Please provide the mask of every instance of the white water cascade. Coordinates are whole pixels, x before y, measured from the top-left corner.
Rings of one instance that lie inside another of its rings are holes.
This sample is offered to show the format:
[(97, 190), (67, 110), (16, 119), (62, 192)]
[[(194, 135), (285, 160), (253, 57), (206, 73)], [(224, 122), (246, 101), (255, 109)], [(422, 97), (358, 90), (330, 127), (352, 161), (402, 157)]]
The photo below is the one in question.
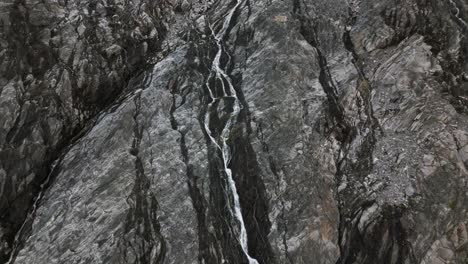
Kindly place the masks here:
[[(213, 61), (210, 75), (206, 84), (211, 100), (206, 111), (204, 123), (205, 129), (212, 143), (221, 151), (224, 168), (230, 190), (233, 196), (234, 208), (230, 210), (233, 211), (233, 215), (239, 223), (240, 229), (240, 233), (238, 236), (238, 240), (242, 248), (243, 252), (247, 258), (250, 264), (258, 264), (257, 260), (251, 257), (248, 253), (247, 234), (240, 206), (239, 197), (232, 173), (231, 169), (228, 167), (231, 160), (231, 152), (227, 142), (232, 126), (240, 112), (242, 108), (230, 78), (220, 64), (223, 48), (222, 43), (231, 21), (234, 14), (243, 1), (241, 0), (237, 0), (236, 5), (230, 9), (229, 13), (224, 19), (222, 26), (218, 33), (214, 32), (213, 28), (209, 25), (212, 34), (217, 44), (218, 50)], [(235, 99), (233, 109), (224, 127), (220, 136), (220, 143), (215, 139), (209, 127), (210, 123), (210, 119), (209, 116), (214, 103), (218, 100), (227, 98)], [(209, 80), (214, 76), (222, 85), (222, 95), (218, 97), (215, 96), (215, 92), (213, 87), (210, 87)], [(228, 87), (226, 87), (225, 82), (226, 82)]]

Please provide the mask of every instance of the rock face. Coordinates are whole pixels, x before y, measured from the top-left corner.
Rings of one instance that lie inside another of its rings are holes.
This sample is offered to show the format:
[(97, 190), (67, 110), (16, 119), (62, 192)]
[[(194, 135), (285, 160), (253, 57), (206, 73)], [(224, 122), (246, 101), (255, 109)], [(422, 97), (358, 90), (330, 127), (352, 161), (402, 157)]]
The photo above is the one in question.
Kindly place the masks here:
[(0, 263), (191, 263), (272, 264), (276, 263), (411, 264), (468, 263), (468, 5), (465, 0), (315, 0), (221, 0), (211, 1), (171, 0), (67, 0), (3, 0), (0, 7)]

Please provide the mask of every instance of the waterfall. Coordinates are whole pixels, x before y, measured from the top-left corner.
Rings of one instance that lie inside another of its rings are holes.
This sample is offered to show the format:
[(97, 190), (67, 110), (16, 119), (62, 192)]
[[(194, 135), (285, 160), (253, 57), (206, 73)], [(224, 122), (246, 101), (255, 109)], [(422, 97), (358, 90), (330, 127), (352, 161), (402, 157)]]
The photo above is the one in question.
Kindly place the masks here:
[[(228, 29), (234, 14), (243, 1), (237, 0), (236, 5), (232, 8), (230, 10), (223, 22), (222, 27), (216, 34), (210, 24), (209, 26), (212, 34), (216, 42), (218, 49), (213, 61), (210, 75), (206, 84), (210, 97), (211, 101), (208, 105), (207, 111), (205, 115), (204, 124), (205, 129), (212, 143), (221, 151), (225, 174), (226, 174), (229, 188), (233, 196), (234, 206), (233, 211), (233, 215), (239, 223), (240, 229), (238, 240), (246, 257), (248, 258), (249, 264), (258, 264), (258, 262), (248, 254), (247, 234), (244, 221), (242, 214), (237, 190), (229, 164), (231, 160), (231, 152), (227, 142), (232, 126), (240, 112), (242, 108), (231, 80), (230, 78), (220, 64), (223, 50), (223, 39)], [(220, 143), (215, 139), (209, 127), (210, 118), (209, 117), (213, 105), (216, 101), (225, 98), (230, 98), (234, 99), (234, 104), (233, 109), (224, 127), (220, 136)], [(209, 81), (213, 76), (220, 81), (222, 85), (222, 95), (218, 97), (215, 96), (215, 92), (212, 87), (210, 87)], [(225, 82), (228, 84), (226, 88)]]

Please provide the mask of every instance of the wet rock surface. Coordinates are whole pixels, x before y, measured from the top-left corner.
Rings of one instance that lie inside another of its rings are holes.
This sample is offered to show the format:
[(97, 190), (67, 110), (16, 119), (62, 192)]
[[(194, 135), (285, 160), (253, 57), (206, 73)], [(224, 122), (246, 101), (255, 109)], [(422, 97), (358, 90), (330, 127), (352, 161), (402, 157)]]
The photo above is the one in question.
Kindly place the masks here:
[(468, 75), (468, 4), (462, 0), (263, 1), (209, 1), (171, 0), (91, 1), (11, 0), (0, 4), (0, 263), (351, 263), (428, 264), (468, 262)]

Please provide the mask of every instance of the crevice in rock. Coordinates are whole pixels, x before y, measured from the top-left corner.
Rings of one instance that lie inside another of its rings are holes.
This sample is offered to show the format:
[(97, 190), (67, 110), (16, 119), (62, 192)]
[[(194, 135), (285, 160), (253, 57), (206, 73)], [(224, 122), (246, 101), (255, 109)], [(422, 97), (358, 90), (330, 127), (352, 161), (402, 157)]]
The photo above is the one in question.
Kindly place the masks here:
[[(340, 257), (336, 263), (341, 264), (361, 263), (365, 264), (376, 263), (390, 264), (403, 263), (416, 263), (407, 236), (400, 219), (405, 209), (387, 205), (382, 208), (372, 199), (353, 187), (349, 188), (338, 193), (340, 215), (339, 234)], [(342, 180), (345, 174), (353, 183), (360, 181), (373, 171), (373, 153), (378, 136), (376, 132), (384, 133), (373, 113), (371, 94), (372, 90), (371, 84), (366, 76), (362, 65), (362, 61), (354, 47), (349, 29), (353, 26), (354, 18), (351, 16), (347, 29), (343, 35), (343, 44), (353, 57), (352, 61), (358, 74), (357, 85), (358, 96), (356, 100), (359, 109), (358, 114), (360, 119), (355, 128), (360, 141), (358, 150), (354, 150), (355, 161), (349, 158), (350, 153), (347, 144), (342, 145), (343, 158), (337, 162), (338, 168), (336, 176), (338, 183)]]
[[(236, 234), (232, 227), (232, 223), (237, 220), (231, 216), (231, 206), (233, 198), (231, 193), (228, 190), (228, 184), (224, 170), (221, 151), (217, 148), (211, 145), (211, 140), (204, 130), (205, 139), (208, 150), (209, 186), (209, 202), (210, 221), (213, 227), (212, 231), (215, 238), (216, 247), (221, 248), (220, 257), (228, 263), (248, 263), (236, 236)], [(210, 125), (217, 128), (210, 127), (214, 136), (218, 137), (222, 128), (223, 124), (226, 120), (223, 120), (223, 114), (216, 111), (210, 112)], [(201, 112), (199, 121), (202, 128), (204, 125), (204, 117), (208, 109), (205, 105)], [(209, 97), (207, 90), (203, 96), (203, 102)], [(213, 106), (213, 110), (219, 108), (219, 102)], [(218, 89), (220, 89), (219, 84)]]
[[(361, 65), (361, 61), (355, 49), (350, 36), (350, 31), (346, 30), (343, 35), (343, 43), (345, 47), (353, 56), (353, 63), (358, 74), (357, 87), (358, 94), (356, 101), (358, 108), (357, 117), (360, 122), (352, 126), (346, 121), (344, 110), (340, 103), (325, 57), (320, 50), (320, 45), (314, 25), (306, 11), (302, 9), (300, 1), (296, 0), (295, 13), (300, 23), (300, 31), (308, 43), (316, 49), (320, 68), (319, 81), (327, 95), (330, 109), (329, 113), (335, 121), (334, 125), (340, 129), (341, 133), (335, 133), (334, 137), (341, 143), (341, 158), (336, 161), (338, 169), (335, 177), (338, 184), (345, 175), (352, 181), (360, 181), (373, 170), (373, 152), (376, 142), (376, 131), (381, 127), (373, 114), (371, 99), (371, 85)], [(362, 194), (357, 194), (350, 190), (338, 194), (340, 218), (339, 229), (339, 235), (340, 257), (336, 264), (367, 263), (401, 263), (405, 260), (412, 259), (411, 250), (405, 237), (405, 230), (401, 227), (400, 219), (402, 211), (391, 207), (382, 209), (382, 214), (376, 219), (371, 219), (373, 226), (360, 231), (358, 223), (368, 220), (363, 219), (363, 213), (374, 205), (374, 201), (370, 200)], [(351, 150), (348, 146), (355, 144), (354, 140), (360, 141), (357, 149)], [(382, 241), (381, 237), (389, 233), (387, 241), (376, 243), (372, 241)], [(348, 158), (350, 150), (356, 158), (352, 160)]]
[(344, 46), (351, 54), (353, 58), (352, 62), (355, 68), (358, 73), (358, 77), (356, 90), (359, 92), (359, 98), (356, 98), (359, 108), (359, 109), (364, 108), (365, 121), (360, 124), (361, 128), (360, 127), (360, 131), (364, 131), (370, 128), (367, 136), (366, 134), (366, 140), (369, 141), (369, 145), (373, 147), (375, 144), (377, 135), (375, 134), (379, 130), (383, 135), (383, 130), (380, 125), (378, 119), (374, 115), (371, 96), (373, 88), (371, 82), (367, 77), (364, 70), (363, 61), (359, 56), (356, 50), (350, 34), (350, 29), (354, 26), (355, 19), (352, 14), (352, 10), (349, 10), (350, 17), (348, 23), (347, 28), (344, 32), (342, 37)]
[(351, 127), (346, 120), (344, 110), (342, 105), (339, 101), (338, 92), (329, 69), (327, 59), (321, 50), (314, 22), (311, 17), (306, 8), (299, 0), (293, 0), (293, 12), (294, 16), (300, 25), (299, 32), (304, 38), (315, 50), (317, 54), (318, 63), (320, 68), (319, 81), (327, 97), (329, 110), (334, 124), (332, 126), (332, 131), (340, 142), (347, 142), (352, 136), (353, 132)]
[[(347, 219), (346, 224), (340, 226), (340, 239), (341, 255), (336, 264), (342, 264), (363, 263), (364, 264), (378, 263), (387, 264), (414, 263), (418, 263), (413, 253), (410, 243), (407, 239), (407, 230), (405, 230), (400, 219), (404, 210), (391, 207), (383, 208), (381, 213), (373, 219), (368, 219), (364, 216), (364, 212), (376, 205), (374, 201), (366, 201), (354, 209), (347, 210), (353, 213), (349, 215), (342, 215)], [(361, 226), (361, 222), (366, 224)]]
[(130, 154), (135, 158), (135, 181), (133, 190), (131, 194), (127, 199), (130, 208), (125, 222), (123, 240), (120, 250), (125, 263), (148, 263), (163, 264), (166, 257), (167, 245), (164, 237), (161, 232), (161, 225), (158, 218), (159, 205), (155, 195), (151, 189), (151, 181), (145, 173), (143, 162), (140, 156), (140, 146), (144, 128), (138, 120), (141, 107), (141, 94), (134, 96), (135, 110), (133, 118), (135, 123), (134, 128), (134, 137)]
[[(198, 260), (199, 263), (220, 263), (219, 253), (220, 249), (216, 247), (215, 241), (213, 235), (209, 231), (207, 226), (208, 222), (207, 215), (207, 202), (204, 197), (198, 186), (200, 177), (195, 174), (191, 163), (187, 145), (186, 144), (186, 131), (179, 129), (179, 124), (175, 116), (176, 110), (185, 103), (187, 94), (192, 92), (193, 87), (186, 88), (183, 90), (191, 89), (188, 91), (181, 91), (180, 88), (179, 82), (177, 79), (169, 83), (168, 88), (172, 95), (172, 101), (170, 111), (170, 121), (172, 129), (178, 132), (180, 136), (179, 143), (182, 159), (185, 165), (185, 169), (187, 180), (187, 184), (194, 209), (196, 213), (197, 220), (198, 240), (199, 255)], [(176, 100), (176, 95), (181, 96), (182, 100), (178, 104)], [(211, 248), (216, 250), (216, 252), (212, 252)]]
[[(247, 228), (249, 247), (250, 254), (261, 263), (269, 264), (276, 263), (276, 260), (268, 238), (271, 227), (271, 223), (268, 216), (269, 211), (268, 204), (268, 200), (266, 192), (266, 188), (260, 174), (260, 170), (255, 152), (249, 140), (253, 132), (252, 129), (249, 108), (241, 89), (242, 75), (232, 76), (232, 78), (237, 94), (243, 106), (238, 118), (237, 124), (232, 128), (228, 144), (231, 146), (233, 157), (231, 163), (231, 167), (235, 176), (235, 180), (238, 187), (243, 213)], [(276, 169), (273, 173), (276, 173)]]
[[(255, 155), (248, 139), (245, 117), (246, 112), (245, 105), (232, 124), (228, 137), (227, 144), (231, 151), (231, 159), (228, 167), (232, 172), (238, 195), (243, 219), (246, 229), (249, 255), (260, 263), (272, 263), (273, 257), (267, 237), (270, 225), (267, 212), (268, 210), (263, 183), (258, 174), (258, 166)], [(228, 179), (224, 172), (223, 155), (220, 150), (213, 145), (209, 135), (204, 131), (208, 149), (209, 163), (210, 195), (209, 205), (213, 223), (216, 240), (220, 243), (225, 261), (232, 263), (248, 263), (247, 258), (238, 240), (238, 234), (232, 227), (239, 220), (231, 216), (234, 202), (234, 195), (230, 193)], [(204, 117), (208, 110), (212, 110), (209, 114), (209, 129), (214, 138), (219, 138), (229, 118), (235, 104), (234, 97), (228, 89), (225, 98), (217, 99), (210, 108), (208, 105), (211, 99), (208, 89), (211, 87), (215, 97), (223, 94), (223, 87), (230, 87), (227, 80), (220, 81), (208, 72), (206, 82), (209, 86), (204, 90), (203, 99), (205, 107), (202, 111), (199, 122), (202, 128), (204, 127)], [(234, 59), (229, 52), (225, 44), (221, 46), (222, 51), (220, 65), (223, 69), (227, 69), (226, 73), (229, 79), (234, 79), (230, 72)], [(240, 14), (240, 10), (236, 10), (225, 32), (223, 39), (228, 37)], [(242, 97), (236, 81), (232, 81), (237, 97)], [(215, 31), (220, 28), (214, 26)]]

